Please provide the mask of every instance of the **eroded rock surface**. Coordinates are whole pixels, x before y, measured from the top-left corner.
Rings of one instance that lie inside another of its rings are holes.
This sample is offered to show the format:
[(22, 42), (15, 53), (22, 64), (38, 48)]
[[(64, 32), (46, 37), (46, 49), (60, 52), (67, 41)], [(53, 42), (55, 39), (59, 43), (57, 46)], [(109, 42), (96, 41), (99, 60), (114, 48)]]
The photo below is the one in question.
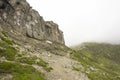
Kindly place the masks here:
[(19, 34), (21, 34), (25, 36), (37, 39), (43, 40), (45, 40), (43, 39), (48, 40), (56, 42), (63, 44), (64, 44), (64, 40), (63, 33), (61, 30), (60, 31), (57, 24), (51, 21), (44, 21), (43, 17), (39, 15), (39, 13), (31, 8), (31, 6), (25, 1), (27, 0), (0, 0), (0, 25), (1, 23), (0, 27), (1, 27), (6, 31), (10, 33)]

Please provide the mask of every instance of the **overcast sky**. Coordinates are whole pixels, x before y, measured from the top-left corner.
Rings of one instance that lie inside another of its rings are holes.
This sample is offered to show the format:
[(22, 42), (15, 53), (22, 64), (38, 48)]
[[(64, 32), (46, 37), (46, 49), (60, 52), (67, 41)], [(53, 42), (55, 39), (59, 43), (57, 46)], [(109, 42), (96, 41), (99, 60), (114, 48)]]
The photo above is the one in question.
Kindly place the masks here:
[(27, 0), (34, 9), (36, 9), (45, 20), (51, 20), (58, 24), (60, 29), (64, 32), (65, 41), (68, 46), (76, 45), (83, 42), (99, 42), (116, 43), (120, 43), (120, 0)]

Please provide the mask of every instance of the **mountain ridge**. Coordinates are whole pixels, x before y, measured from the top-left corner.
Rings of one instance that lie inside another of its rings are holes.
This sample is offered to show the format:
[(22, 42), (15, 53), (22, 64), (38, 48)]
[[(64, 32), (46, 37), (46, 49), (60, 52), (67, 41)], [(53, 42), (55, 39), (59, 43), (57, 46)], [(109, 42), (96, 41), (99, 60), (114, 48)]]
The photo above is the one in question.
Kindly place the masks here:
[[(63, 33), (60, 29), (59, 31), (58, 25), (52, 21), (44, 21), (43, 17), (39, 15), (39, 13), (31, 8), (29, 4), (24, 0), (0, 0), (0, 80), (77, 80), (81, 79), (85, 80), (89, 80), (85, 74), (73, 70), (72, 65), (78, 65), (76, 61), (71, 59), (69, 55), (72, 51), (72, 49), (71, 49), (65, 45), (65, 43)], [(71, 77), (66, 77), (69, 76)]]
[(82, 44), (79, 46), (73, 48), (77, 51), (75, 52), (70, 56), (74, 59), (81, 62), (84, 66), (84, 68), (82, 69), (78, 68), (80, 67), (75, 67), (76, 70), (81, 71), (86, 73), (91, 80), (119, 80), (120, 78), (120, 67), (119, 69), (120, 65), (120, 58), (119, 60), (120, 55), (119, 48), (120, 50), (120, 45), (111, 44), (105, 43), (96, 43), (90, 42), (92, 43), (88, 42), (87, 44), (87, 42)]
[[(119, 58), (119, 50), (120, 48), (118, 44), (118, 46), (102, 44), (92, 43), (87, 43), (79, 47), (71, 48), (67, 47), (65, 44), (63, 33), (59, 28), (57, 24), (52, 21), (44, 21), (43, 17), (39, 15), (39, 13), (31, 8), (29, 4), (24, 0), (0, 0), (0, 80), (120, 80), (120, 74), (119, 69), (120, 71)], [(116, 53), (115, 55), (113, 54)]]
[(9, 32), (10, 34), (15, 33), (15, 34), (19, 34), (29, 37), (37, 39), (44, 39), (57, 42), (63, 44), (65, 44), (63, 33), (60, 29), (59, 31), (58, 25), (52, 21), (44, 21), (43, 17), (39, 15), (39, 13), (31, 8), (31, 6), (25, 1), (27, 0), (0, 0), (0, 14), (1, 12), (0, 18), (1, 26), (4, 30), (5, 31)]

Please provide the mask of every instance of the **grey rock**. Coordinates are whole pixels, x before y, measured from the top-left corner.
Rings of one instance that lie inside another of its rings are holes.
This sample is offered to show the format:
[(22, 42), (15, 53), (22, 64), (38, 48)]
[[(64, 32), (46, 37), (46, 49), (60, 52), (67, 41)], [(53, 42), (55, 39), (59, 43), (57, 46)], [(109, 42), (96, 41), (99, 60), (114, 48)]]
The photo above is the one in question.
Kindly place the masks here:
[(63, 32), (59, 29), (57, 24), (51, 21), (44, 21), (43, 17), (39, 15), (39, 13), (33, 9), (31, 7), (26, 1), (27, 0), (0, 0), (0, 27), (1, 27), (8, 32), (13, 32), (11, 33), (19, 34), (29, 37), (34, 38), (40, 40), (47, 40), (63, 44), (65, 43), (64, 40)]

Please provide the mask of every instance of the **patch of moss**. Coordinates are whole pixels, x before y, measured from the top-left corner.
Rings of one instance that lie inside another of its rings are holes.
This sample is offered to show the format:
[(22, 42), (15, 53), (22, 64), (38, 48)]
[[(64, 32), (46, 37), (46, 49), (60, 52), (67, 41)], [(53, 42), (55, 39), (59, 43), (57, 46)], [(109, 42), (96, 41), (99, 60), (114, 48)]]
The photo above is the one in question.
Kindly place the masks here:
[(17, 54), (17, 50), (14, 48), (10, 46), (7, 47), (2, 49), (0, 49), (0, 57), (4, 57), (8, 60), (12, 60), (11, 61), (15, 59), (15, 55)]
[(73, 65), (73, 70), (78, 71), (82, 71), (80, 69), (74, 66)]
[[(47, 72), (51, 72), (49, 71), (53, 70), (53, 68), (48, 66), (48, 63), (41, 59), (36, 57), (37, 56), (32, 56), (34, 57), (21, 57), (16, 60), (17, 62), (29, 64), (29, 65), (36, 64), (43, 67)], [(39, 61), (37, 61), (38, 58)]]
[(15, 42), (12, 40), (10, 40), (6, 38), (1, 36), (1, 39), (5, 42), (10, 45), (13, 45)]
[(14, 42), (4, 37), (0, 36), (1, 39), (0, 44), (0, 57), (4, 57), (8, 60), (9, 60), (13, 61), (15, 58), (16, 53), (17, 55), (17, 50), (13, 47), (11, 46), (15, 43)]
[(6, 37), (8, 37), (7, 33), (3, 31), (2, 30), (2, 34)]
[(0, 63), (0, 73), (11, 73), (13, 75), (13, 79), (11, 80), (45, 80), (44, 76), (40, 73), (41, 72), (36, 71), (36, 69), (31, 66), (18, 64), (18, 63), (17, 63), (4, 62)]
[(34, 57), (21, 57), (17, 59), (17, 63), (18, 62), (29, 64), (31, 65), (36, 63), (35, 59), (36, 61), (36, 58)]
[(25, 73), (31, 73), (35, 71), (35, 69), (33, 67), (29, 66), (24, 66), (20, 64), (16, 63), (5, 62), (1, 62), (3, 63), (0, 63), (0, 67), (1, 71), (0, 72), (6, 72), (7, 71), (12, 73), (13, 72), (22, 73), (20, 74)]
[(25, 74), (15, 74), (14, 78), (11, 80), (45, 80), (44, 76), (41, 74), (37, 72), (35, 73), (29, 74), (23, 73)]
[(51, 67), (42, 67), (48, 72), (49, 72), (54, 69)]
[(43, 67), (47, 67), (47, 64), (49, 64), (41, 59), (38, 60), (41, 60), (37, 62), (38, 65)]
[(49, 72), (54, 69), (52, 67), (48, 67), (48, 63), (44, 61), (43, 61), (41, 58), (39, 62), (37, 62), (38, 65), (43, 67), (47, 72)]
[(24, 55), (22, 54), (17, 54), (16, 57), (22, 57)]

